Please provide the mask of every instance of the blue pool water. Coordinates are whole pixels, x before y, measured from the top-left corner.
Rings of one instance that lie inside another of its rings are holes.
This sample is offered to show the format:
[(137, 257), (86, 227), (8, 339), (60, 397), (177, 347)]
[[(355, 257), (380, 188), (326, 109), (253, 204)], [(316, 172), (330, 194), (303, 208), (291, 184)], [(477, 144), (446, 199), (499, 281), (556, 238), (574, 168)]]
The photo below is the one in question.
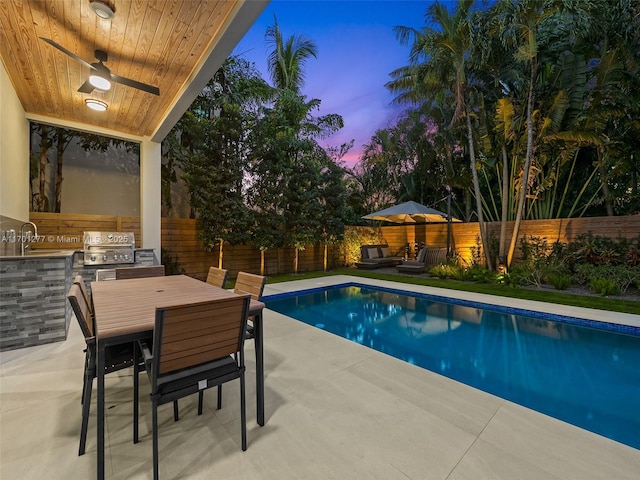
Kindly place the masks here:
[(267, 308), (379, 351), (625, 444), (640, 449), (640, 329), (516, 310), (368, 286), (350, 285), (264, 297)]

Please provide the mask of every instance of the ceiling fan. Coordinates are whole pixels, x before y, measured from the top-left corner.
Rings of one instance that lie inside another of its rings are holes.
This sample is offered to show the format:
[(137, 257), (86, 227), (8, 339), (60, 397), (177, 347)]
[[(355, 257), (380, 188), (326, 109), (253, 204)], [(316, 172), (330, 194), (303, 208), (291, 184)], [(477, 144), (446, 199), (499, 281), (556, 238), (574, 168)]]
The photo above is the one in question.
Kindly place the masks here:
[(88, 80), (77, 90), (83, 93), (90, 93), (95, 89), (106, 91), (110, 89), (111, 82), (117, 83), (147, 92), (156, 95), (160, 94), (159, 88), (157, 87), (111, 73), (109, 69), (102, 62), (106, 62), (108, 57), (106, 52), (101, 50), (95, 50), (95, 58), (99, 61), (95, 63), (90, 63), (84, 60), (77, 55), (50, 39), (41, 36), (40, 39), (46, 42), (69, 56), (81, 64), (89, 68), (91, 72)]

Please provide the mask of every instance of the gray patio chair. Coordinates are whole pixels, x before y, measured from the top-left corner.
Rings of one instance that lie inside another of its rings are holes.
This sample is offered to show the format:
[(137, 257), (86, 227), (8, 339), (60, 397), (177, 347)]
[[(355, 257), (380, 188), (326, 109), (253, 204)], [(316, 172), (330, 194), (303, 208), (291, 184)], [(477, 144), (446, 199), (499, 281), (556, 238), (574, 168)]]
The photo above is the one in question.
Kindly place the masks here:
[[(93, 381), (97, 374), (96, 337), (95, 339), (93, 318), (87, 302), (79, 284), (74, 283), (71, 287), (67, 296), (80, 327), (83, 333), (86, 345), (83, 389), (82, 398), (82, 415), (79, 451), (79, 457), (85, 453), (86, 440)], [(105, 373), (111, 373), (134, 365), (134, 353), (133, 344), (127, 344), (106, 348)]]
[[(252, 301), (250, 305), (250, 312), (253, 311), (259, 312), (254, 315), (249, 314), (252, 323), (247, 325), (245, 336), (246, 339), (255, 339), (253, 320), (253, 316), (262, 316), (262, 308), (258, 308), (258, 303), (261, 299), (266, 281), (266, 277), (254, 274), (243, 272), (238, 272), (233, 292), (240, 295), (249, 295)], [(220, 409), (222, 405), (222, 386), (220, 385), (217, 391), (217, 409)], [(203, 396), (204, 392), (199, 392), (199, 403), (198, 414), (202, 414)], [(256, 348), (256, 358), (259, 353)]]
[(427, 253), (427, 247), (422, 247), (417, 256), (416, 261), (403, 261), (402, 264), (397, 266), (396, 268), (398, 272), (407, 273), (423, 273), (426, 265), (425, 260)]
[[(151, 385), (153, 448), (153, 480), (159, 479), (158, 423), (157, 412), (158, 406), (235, 379), (240, 379), (241, 437), (242, 451), (246, 450), (245, 369), (243, 347), (250, 300), (248, 295), (156, 309), (153, 347), (147, 342), (138, 342)], [(138, 387), (137, 382), (134, 386), (134, 406), (138, 404)], [(134, 425), (138, 424), (138, 409), (134, 408)], [(134, 427), (134, 443), (138, 443), (138, 429)]]
[(89, 310), (89, 312), (93, 317), (93, 306), (92, 301), (83, 278), (80, 274), (74, 277), (74, 284), (79, 286), (82, 294)]

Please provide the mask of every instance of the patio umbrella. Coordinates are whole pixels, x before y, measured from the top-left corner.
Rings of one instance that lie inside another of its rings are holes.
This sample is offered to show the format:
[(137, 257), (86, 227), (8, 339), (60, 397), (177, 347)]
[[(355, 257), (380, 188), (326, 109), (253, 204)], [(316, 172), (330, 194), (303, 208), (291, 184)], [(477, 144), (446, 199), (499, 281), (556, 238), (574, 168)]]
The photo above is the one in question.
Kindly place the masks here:
[[(397, 205), (363, 216), (364, 219), (386, 221), (394, 223), (440, 223), (447, 222), (448, 218), (447, 214), (432, 208), (413, 201), (410, 201)], [(455, 218), (451, 218), (451, 222), (460, 222), (460, 220)]]
[(451, 254), (451, 233), (450, 222), (460, 222), (462, 221), (445, 213), (413, 201), (409, 201), (404, 203), (397, 205), (363, 216), (362, 219), (385, 221), (402, 224), (433, 223), (441, 223), (448, 222), (447, 233), (447, 259)]

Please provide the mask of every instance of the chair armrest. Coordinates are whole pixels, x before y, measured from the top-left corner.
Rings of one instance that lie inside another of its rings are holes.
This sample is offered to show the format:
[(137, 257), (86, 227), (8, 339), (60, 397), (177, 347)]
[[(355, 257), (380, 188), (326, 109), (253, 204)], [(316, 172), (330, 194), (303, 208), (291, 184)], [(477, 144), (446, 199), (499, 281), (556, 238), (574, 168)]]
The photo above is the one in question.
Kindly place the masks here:
[(144, 362), (146, 364), (150, 364), (153, 359), (153, 355), (148, 345), (146, 340), (139, 340), (138, 343), (143, 356)]

